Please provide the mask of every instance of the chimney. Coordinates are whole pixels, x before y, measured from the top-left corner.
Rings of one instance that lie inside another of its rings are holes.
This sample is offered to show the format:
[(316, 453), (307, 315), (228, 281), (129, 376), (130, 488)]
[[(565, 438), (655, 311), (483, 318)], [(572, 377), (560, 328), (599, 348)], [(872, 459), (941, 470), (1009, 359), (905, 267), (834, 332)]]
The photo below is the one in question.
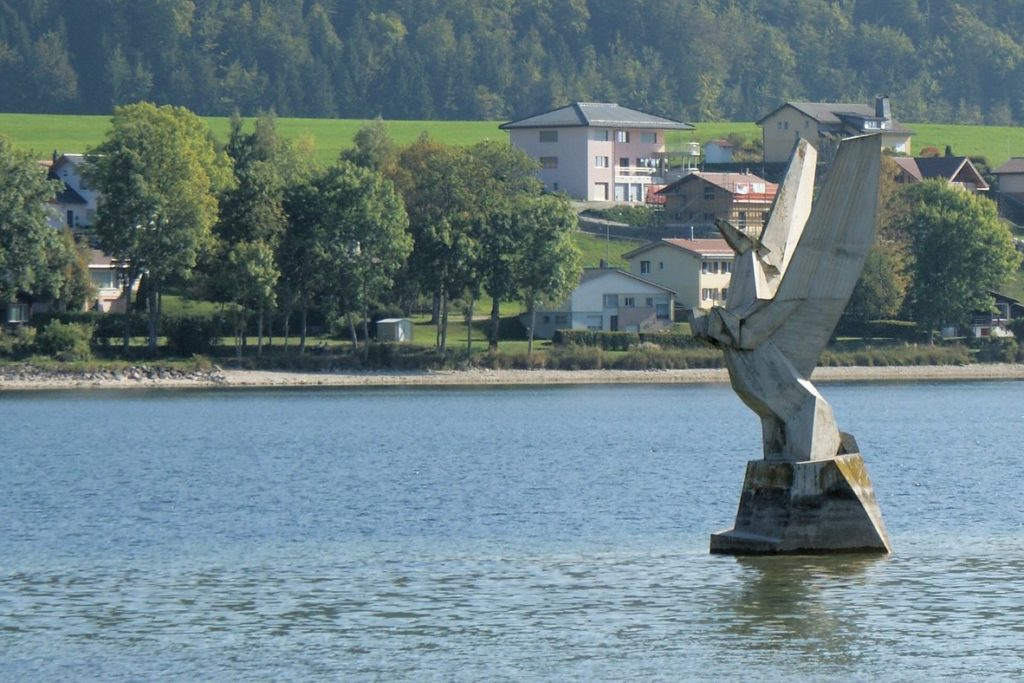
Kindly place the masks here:
[(888, 95), (882, 95), (877, 97), (876, 96), (875, 111), (875, 117), (886, 120), (890, 120), (892, 116), (890, 103)]

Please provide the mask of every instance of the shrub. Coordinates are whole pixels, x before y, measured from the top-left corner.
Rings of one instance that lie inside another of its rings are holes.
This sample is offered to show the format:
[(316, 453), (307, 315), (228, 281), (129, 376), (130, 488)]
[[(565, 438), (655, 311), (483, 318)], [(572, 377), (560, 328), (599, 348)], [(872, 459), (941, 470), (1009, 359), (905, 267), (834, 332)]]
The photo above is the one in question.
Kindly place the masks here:
[(185, 356), (208, 354), (224, 334), (226, 327), (223, 320), (218, 316), (212, 315), (195, 315), (170, 318), (164, 318), (162, 322), (162, 331), (172, 352), (177, 355)]
[(45, 325), (36, 335), (36, 347), (42, 353), (63, 361), (82, 361), (91, 359), (90, 341), (93, 334), (93, 327), (87, 323), (63, 323), (59, 320), (54, 319)]
[(17, 328), (11, 331), (6, 331), (0, 326), (0, 355), (9, 356), (21, 356), (30, 353), (35, 344), (36, 336), (36, 329), (28, 325), (18, 325)]
[(980, 362), (998, 363), (1003, 362), (1011, 363), (1017, 361), (1019, 354), (1019, 346), (1016, 339), (1005, 337), (989, 337), (973, 341), (971, 346), (977, 349), (976, 359)]

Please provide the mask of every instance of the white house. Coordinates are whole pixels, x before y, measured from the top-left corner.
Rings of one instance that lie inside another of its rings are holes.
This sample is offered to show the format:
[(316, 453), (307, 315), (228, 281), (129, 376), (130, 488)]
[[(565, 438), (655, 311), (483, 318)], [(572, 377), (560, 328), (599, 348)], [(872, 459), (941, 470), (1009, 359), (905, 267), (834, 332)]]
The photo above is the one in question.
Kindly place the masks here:
[(675, 292), (678, 305), (689, 310), (706, 310), (717, 304), (724, 305), (727, 297), (735, 255), (724, 239), (680, 239), (664, 238), (646, 244), (622, 256), (629, 262), (631, 273)]
[[(565, 301), (554, 307), (536, 311), (535, 338), (551, 338), (557, 329), (583, 329), (632, 332), (655, 330), (671, 325), (675, 291), (618, 269), (602, 268), (586, 268), (582, 274), (580, 283)], [(529, 326), (530, 315), (524, 314), (520, 319)]]
[(50, 222), (56, 228), (68, 227), (76, 232), (87, 231), (94, 221), (99, 194), (86, 183), (82, 176), (82, 167), (85, 162), (85, 154), (59, 154), (55, 151), (48, 165), (48, 178), (62, 181), (64, 185), (55, 200)]
[(649, 114), (612, 103), (575, 102), (567, 106), (501, 124), (500, 128), (509, 132), (511, 144), (520, 149), (540, 164), (539, 176), (548, 192), (564, 192), (574, 199), (626, 203), (643, 203), (652, 184), (664, 184), (663, 176), (667, 162), (665, 134), (669, 130), (694, 130), (690, 124)]

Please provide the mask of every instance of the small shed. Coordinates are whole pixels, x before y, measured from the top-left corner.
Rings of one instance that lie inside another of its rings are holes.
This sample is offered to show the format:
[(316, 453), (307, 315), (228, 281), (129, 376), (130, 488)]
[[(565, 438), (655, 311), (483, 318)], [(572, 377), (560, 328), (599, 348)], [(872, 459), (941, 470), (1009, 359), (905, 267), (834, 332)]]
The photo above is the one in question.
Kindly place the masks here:
[(389, 318), (377, 320), (377, 340), (383, 342), (409, 342), (413, 340), (413, 324), (412, 320), (405, 318)]

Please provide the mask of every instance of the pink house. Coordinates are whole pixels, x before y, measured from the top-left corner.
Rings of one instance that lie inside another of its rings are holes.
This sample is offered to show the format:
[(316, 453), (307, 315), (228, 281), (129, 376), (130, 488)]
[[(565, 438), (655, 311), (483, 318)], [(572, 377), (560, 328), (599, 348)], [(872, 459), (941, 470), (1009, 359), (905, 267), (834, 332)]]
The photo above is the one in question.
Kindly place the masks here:
[(626, 203), (643, 203), (651, 185), (662, 185), (666, 161), (666, 130), (694, 130), (693, 125), (627, 108), (613, 103), (575, 102), (567, 106), (501, 124), (500, 128), (509, 132), (512, 144), (540, 163), (539, 176), (548, 192), (564, 192), (574, 199)]

